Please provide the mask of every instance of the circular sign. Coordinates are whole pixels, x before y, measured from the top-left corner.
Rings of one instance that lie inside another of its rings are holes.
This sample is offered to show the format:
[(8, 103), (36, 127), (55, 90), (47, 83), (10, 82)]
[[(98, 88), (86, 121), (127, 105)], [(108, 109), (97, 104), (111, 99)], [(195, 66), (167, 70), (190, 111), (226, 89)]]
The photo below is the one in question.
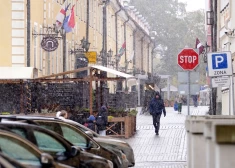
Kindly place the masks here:
[(47, 37), (43, 37), (42, 41), (41, 42), (41, 47), (46, 51), (50, 52), (55, 51), (58, 47), (59, 43), (58, 45), (58, 40), (54, 37), (49, 36)]
[(178, 60), (178, 64), (182, 69), (187, 70), (192, 70), (196, 68), (198, 66), (199, 62), (199, 56), (198, 54), (194, 49), (190, 48), (186, 48), (184, 49), (179, 53), (177, 58)]

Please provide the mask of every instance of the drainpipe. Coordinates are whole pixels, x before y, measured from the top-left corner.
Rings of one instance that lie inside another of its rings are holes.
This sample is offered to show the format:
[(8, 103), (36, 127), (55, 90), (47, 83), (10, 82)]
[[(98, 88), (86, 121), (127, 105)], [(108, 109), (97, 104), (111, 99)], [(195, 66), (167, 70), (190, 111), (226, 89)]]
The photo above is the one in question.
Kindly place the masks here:
[(116, 70), (118, 70), (118, 60), (117, 62), (118, 58), (117, 60), (118, 54), (118, 17), (117, 19), (118, 14), (122, 9), (121, 8), (116, 12), (115, 13), (115, 23), (116, 37)]
[(150, 43), (152, 42), (148, 43), (148, 47), (146, 48), (148, 48), (148, 52), (147, 63), (147, 72), (149, 72), (149, 64), (150, 50)]
[(30, 28), (31, 30), (30, 21), (31, 21), (30, 18), (31, 11), (30, 6), (30, 0), (27, 0), (27, 67), (30, 67), (30, 31), (31, 33)]
[(104, 56), (103, 54), (102, 63), (103, 66), (107, 66), (107, 53), (106, 55), (107, 51), (107, 4), (105, 4), (103, 8), (103, 45), (102, 49)]
[[(128, 19), (123, 23), (124, 27), (124, 40), (126, 44), (126, 25), (128, 21), (129, 23), (129, 16)], [(128, 67), (127, 62), (127, 53), (125, 48), (125, 72), (127, 72), (127, 65)], [(126, 48), (127, 48), (127, 47), (126, 46)]]
[[(129, 20), (129, 16), (128, 19), (124, 22), (123, 26), (124, 24), (124, 40), (126, 44), (126, 25), (128, 21), (129, 23), (130, 18)], [(128, 65), (127, 60), (127, 53), (125, 48), (125, 73), (127, 73), (127, 69)], [(125, 89), (127, 89), (127, 79), (125, 82)], [(126, 46), (126, 48), (127, 48), (127, 47)]]
[[(66, 70), (66, 34), (64, 28), (62, 28), (63, 32), (62, 30), (63, 36), (62, 34), (63, 48), (63, 72), (67, 71)], [(66, 75), (63, 75), (63, 77), (64, 79)], [(66, 17), (66, 12), (65, 15), (64, 20)], [(66, 0), (63, 1), (65, 2)]]
[(89, 8), (90, 4), (89, 6), (89, 0), (87, 0), (87, 15), (86, 28), (86, 40), (89, 41), (89, 10), (90, 6)]
[(143, 71), (143, 59), (144, 55), (143, 46), (143, 39), (144, 39), (146, 35), (144, 35), (141, 39), (141, 71)]
[(154, 45), (153, 48), (151, 52), (151, 71), (152, 75), (154, 75), (153, 72), (153, 58), (154, 50), (156, 47), (156, 43), (154, 41)]
[(133, 74), (135, 77), (136, 71), (135, 72), (136, 63), (136, 34), (137, 30), (134, 30), (133, 35), (133, 48), (134, 52), (133, 63)]

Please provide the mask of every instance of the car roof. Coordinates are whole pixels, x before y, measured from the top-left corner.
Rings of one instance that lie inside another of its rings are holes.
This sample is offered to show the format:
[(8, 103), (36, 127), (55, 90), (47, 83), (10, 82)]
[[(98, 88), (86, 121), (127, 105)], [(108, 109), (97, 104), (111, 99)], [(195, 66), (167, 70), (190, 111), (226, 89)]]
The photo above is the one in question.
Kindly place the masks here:
[(68, 141), (62, 136), (59, 134), (55, 132), (39, 126), (37, 125), (33, 125), (25, 123), (15, 122), (9, 123), (11, 122), (6, 122), (8, 123), (0, 123), (0, 130), (1, 128), (1, 127), (5, 125), (6, 126), (8, 125), (16, 127), (31, 127), (33, 129), (37, 129), (37, 130), (45, 132), (45, 133), (55, 137), (60, 141), (66, 141), (64, 142), (68, 144), (66, 145), (72, 146), (72, 143)]

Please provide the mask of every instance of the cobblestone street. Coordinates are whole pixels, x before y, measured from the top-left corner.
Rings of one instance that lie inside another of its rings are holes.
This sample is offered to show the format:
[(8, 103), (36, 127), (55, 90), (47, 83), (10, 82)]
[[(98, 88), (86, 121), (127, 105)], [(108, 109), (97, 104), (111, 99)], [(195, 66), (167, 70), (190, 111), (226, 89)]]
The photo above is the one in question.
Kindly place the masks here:
[[(166, 117), (161, 116), (161, 124), (160, 129), (159, 136), (156, 136), (154, 132), (154, 128), (152, 124), (152, 117), (149, 115), (137, 115), (137, 131), (135, 136), (127, 140), (126, 141), (133, 147), (135, 155), (136, 163), (135, 167), (142, 168), (185, 168), (186, 166), (186, 133), (184, 127), (184, 123), (187, 112), (187, 106), (183, 106), (182, 114), (179, 114), (172, 109), (174, 108), (166, 108), (167, 113)], [(191, 115), (204, 115), (208, 111), (208, 107), (204, 106), (205, 107), (196, 107), (198, 108), (190, 107)]]

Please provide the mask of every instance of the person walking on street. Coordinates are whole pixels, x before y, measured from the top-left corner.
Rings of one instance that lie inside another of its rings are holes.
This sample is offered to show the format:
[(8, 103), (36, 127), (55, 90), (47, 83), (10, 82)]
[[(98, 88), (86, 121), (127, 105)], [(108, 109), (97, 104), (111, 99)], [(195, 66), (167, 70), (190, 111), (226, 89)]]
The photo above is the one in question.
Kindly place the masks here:
[(181, 114), (182, 110), (182, 106), (183, 100), (181, 96), (179, 96), (178, 101), (178, 114)]
[(164, 102), (161, 97), (159, 92), (157, 91), (155, 96), (151, 101), (149, 105), (149, 109), (150, 113), (152, 116), (153, 120), (153, 124), (155, 128), (155, 131), (156, 135), (159, 135), (160, 123), (160, 119), (163, 111), (164, 117), (166, 116), (166, 112)]
[(108, 114), (107, 106), (103, 105), (100, 110), (100, 111), (97, 116), (96, 119), (96, 123), (98, 131), (98, 133), (102, 136), (106, 136), (106, 127), (108, 124), (108, 117), (106, 116), (108, 116), (107, 112)]

